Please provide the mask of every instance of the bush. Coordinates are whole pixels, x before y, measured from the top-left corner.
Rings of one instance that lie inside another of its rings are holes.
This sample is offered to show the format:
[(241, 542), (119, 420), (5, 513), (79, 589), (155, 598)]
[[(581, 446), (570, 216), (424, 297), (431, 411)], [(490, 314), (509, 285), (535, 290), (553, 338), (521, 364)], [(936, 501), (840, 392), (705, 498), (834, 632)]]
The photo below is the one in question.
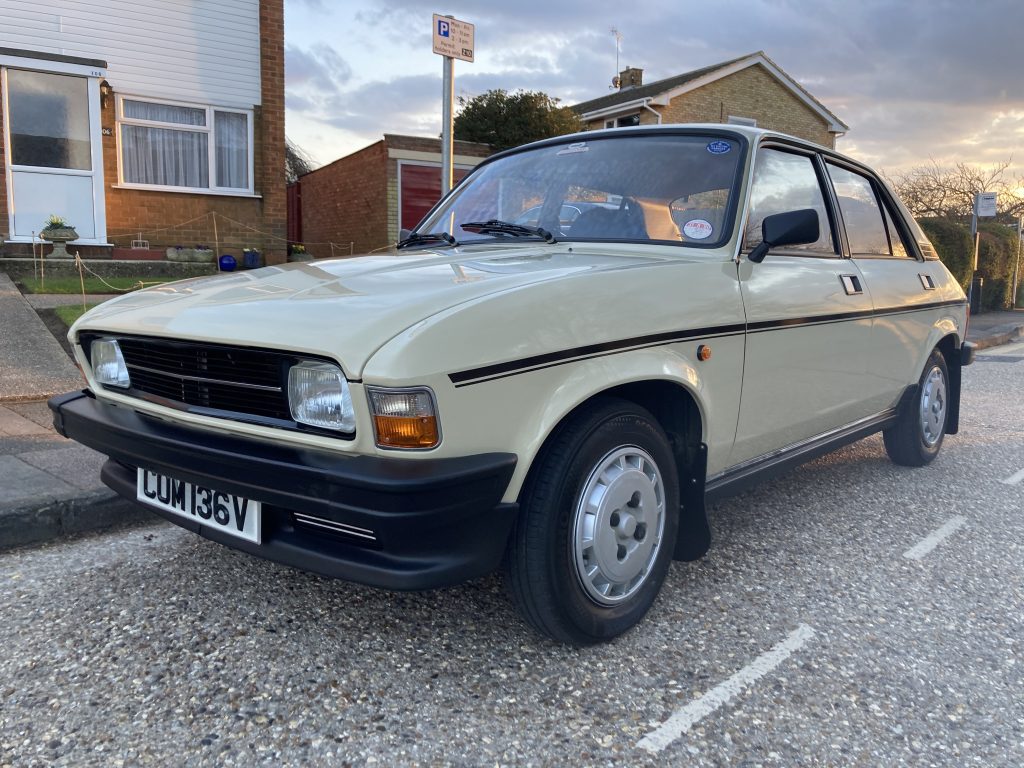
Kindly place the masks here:
[[(979, 225), (979, 249), (978, 272), (985, 280), (982, 295), (982, 309), (1001, 310), (1012, 306), (1013, 272), (1016, 266), (1017, 244), (1017, 233), (1005, 225), (992, 222), (984, 222)], [(963, 289), (967, 290), (971, 279), (973, 250), (973, 244), (968, 226), (949, 219), (924, 218), (917, 221), (935, 247), (941, 260), (953, 274)], [(1024, 298), (1019, 290), (1019, 301)]]
[(940, 258), (960, 284), (966, 292), (970, 282), (972, 267), (973, 245), (968, 227), (951, 220), (936, 218), (921, 218), (918, 223), (934, 246)]
[(979, 249), (979, 273), (986, 279), (982, 305), (984, 309), (1002, 310), (1011, 307), (1012, 278), (1016, 262), (1017, 237), (1015, 232), (1004, 225), (986, 222), (979, 225), (980, 240)]

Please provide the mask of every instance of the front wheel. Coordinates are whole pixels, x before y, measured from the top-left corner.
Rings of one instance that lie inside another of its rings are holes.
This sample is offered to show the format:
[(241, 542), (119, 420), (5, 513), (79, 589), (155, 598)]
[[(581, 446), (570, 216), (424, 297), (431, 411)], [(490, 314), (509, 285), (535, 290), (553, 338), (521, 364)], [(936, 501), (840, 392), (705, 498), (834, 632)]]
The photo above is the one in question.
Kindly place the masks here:
[(941, 352), (936, 348), (930, 354), (919, 381), (917, 395), (912, 405), (904, 409), (893, 426), (883, 431), (883, 438), (887, 453), (893, 462), (901, 465), (918, 467), (930, 463), (939, 452), (944, 438), (948, 408), (949, 384), (948, 368)]
[(512, 597), (531, 626), (557, 640), (581, 646), (609, 639), (630, 629), (643, 618), (659, 591), (670, 565), (678, 526), (679, 492), (675, 461), (666, 435), (650, 413), (626, 400), (606, 399), (597, 401), (571, 416), (538, 458), (523, 491), (521, 514), (511, 539), (506, 560), (506, 582)]

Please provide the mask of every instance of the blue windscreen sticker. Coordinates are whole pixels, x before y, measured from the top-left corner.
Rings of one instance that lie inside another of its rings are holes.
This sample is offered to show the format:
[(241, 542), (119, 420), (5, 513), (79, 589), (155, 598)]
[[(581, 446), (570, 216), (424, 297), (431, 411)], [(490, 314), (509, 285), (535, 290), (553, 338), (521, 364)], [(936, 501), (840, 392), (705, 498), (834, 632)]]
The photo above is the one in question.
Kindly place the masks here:
[(715, 155), (728, 153), (732, 147), (728, 142), (720, 140), (710, 142), (707, 146), (707, 151)]

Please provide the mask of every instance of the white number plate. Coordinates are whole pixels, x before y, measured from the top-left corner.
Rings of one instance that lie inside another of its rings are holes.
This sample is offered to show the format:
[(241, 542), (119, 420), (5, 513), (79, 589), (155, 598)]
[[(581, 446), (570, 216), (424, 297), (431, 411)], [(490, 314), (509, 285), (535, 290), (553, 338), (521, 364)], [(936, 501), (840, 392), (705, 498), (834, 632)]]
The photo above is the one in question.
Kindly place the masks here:
[(231, 535), (260, 544), (261, 503), (162, 475), (147, 469), (139, 468), (137, 476), (137, 498), (140, 502), (157, 507)]

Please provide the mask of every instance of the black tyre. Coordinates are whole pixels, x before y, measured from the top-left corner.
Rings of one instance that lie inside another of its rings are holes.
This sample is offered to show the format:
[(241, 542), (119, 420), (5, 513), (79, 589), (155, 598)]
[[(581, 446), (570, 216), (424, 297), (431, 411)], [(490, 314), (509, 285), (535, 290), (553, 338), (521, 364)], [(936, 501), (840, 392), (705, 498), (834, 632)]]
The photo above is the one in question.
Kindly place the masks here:
[(905, 408), (894, 425), (883, 432), (884, 443), (890, 459), (895, 463), (907, 466), (923, 466), (931, 462), (939, 452), (944, 438), (948, 406), (949, 380), (947, 365), (941, 352), (936, 349), (931, 352), (920, 378), (917, 395), (911, 406)]
[(510, 593), (524, 617), (535, 629), (561, 642), (586, 645), (616, 637), (639, 623), (655, 600), (671, 562), (678, 525), (679, 491), (675, 461), (666, 435), (649, 412), (627, 401), (608, 398), (594, 402), (571, 416), (537, 458), (521, 495), (521, 511), (506, 555), (506, 582)]

